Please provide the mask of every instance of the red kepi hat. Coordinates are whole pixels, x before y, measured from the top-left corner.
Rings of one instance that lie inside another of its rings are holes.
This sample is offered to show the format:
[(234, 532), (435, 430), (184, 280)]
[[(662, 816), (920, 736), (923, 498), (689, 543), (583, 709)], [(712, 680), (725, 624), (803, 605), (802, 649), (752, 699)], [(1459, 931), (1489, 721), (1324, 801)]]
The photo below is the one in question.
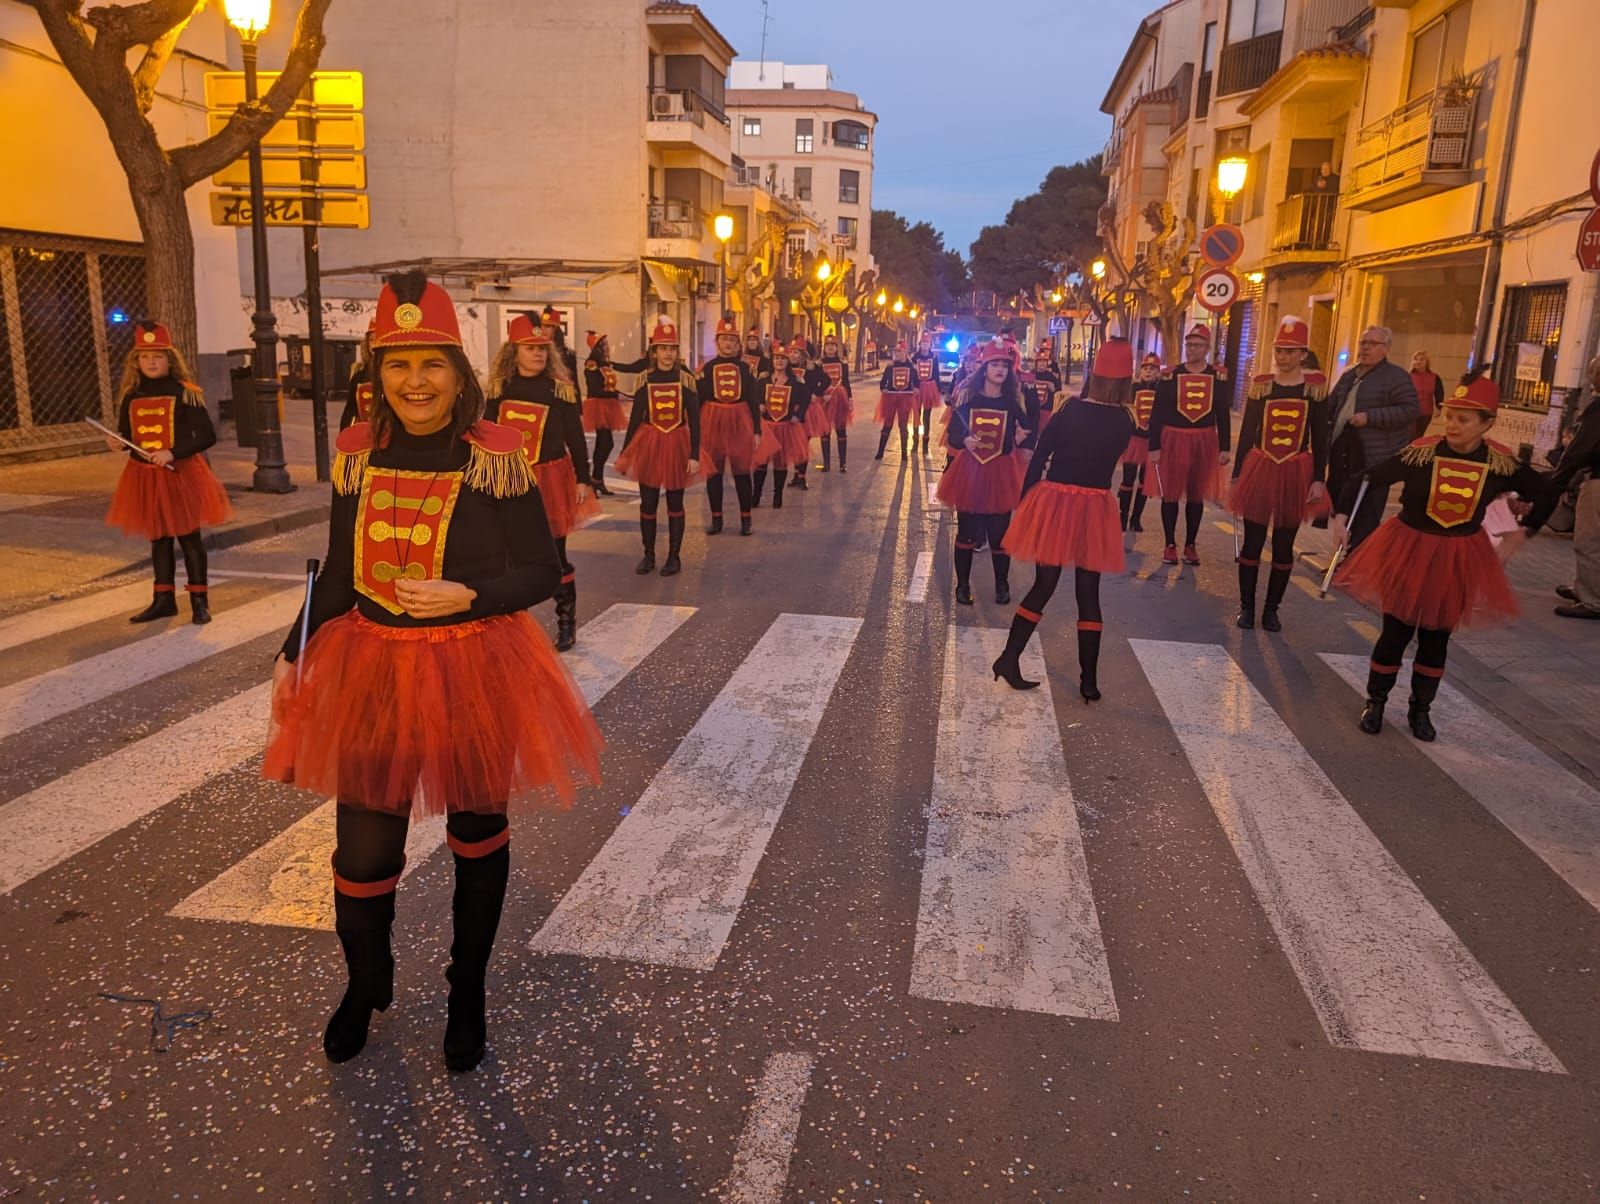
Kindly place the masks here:
[(1100, 347), (1095, 359), (1092, 375), (1111, 380), (1131, 379), (1133, 372), (1133, 350), (1131, 344), (1121, 337), (1111, 337)]
[(666, 345), (675, 346), (679, 345), (679, 337), (675, 325), (668, 319), (663, 317), (658, 319), (649, 340), (649, 347)]
[(164, 324), (152, 322), (134, 325), (134, 351), (169, 351), (174, 349), (170, 331)]
[(1206, 324), (1200, 322), (1196, 322), (1185, 335), (1185, 339), (1202, 339), (1209, 345), (1211, 341), (1211, 334), (1210, 330)]
[(1309, 327), (1301, 318), (1290, 315), (1282, 319), (1273, 344), (1274, 348), (1309, 349)]
[(737, 323), (729, 318), (724, 318), (718, 321), (715, 330), (715, 336), (719, 338), (726, 335), (738, 338), (740, 333)]
[(418, 346), (463, 346), (454, 303), (442, 287), (427, 280), (422, 272), (414, 271), (391, 276), (381, 291), (374, 321), (372, 344), (374, 348)]
[(515, 344), (535, 346), (549, 346), (553, 341), (547, 329), (535, 324), (530, 316), (520, 313), (509, 322), (507, 337), (508, 341)]
[(1444, 407), (1477, 410), (1493, 416), (1497, 413), (1500, 397), (1499, 388), (1491, 378), (1480, 375), (1457, 385), (1453, 392), (1444, 402)]

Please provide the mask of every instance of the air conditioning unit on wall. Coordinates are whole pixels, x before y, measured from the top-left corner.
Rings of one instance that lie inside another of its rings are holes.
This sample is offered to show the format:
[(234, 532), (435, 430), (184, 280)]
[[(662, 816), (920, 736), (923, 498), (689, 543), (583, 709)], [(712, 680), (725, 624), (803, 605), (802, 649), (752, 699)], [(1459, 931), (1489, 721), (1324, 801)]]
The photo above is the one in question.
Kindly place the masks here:
[(651, 108), (652, 116), (658, 118), (670, 118), (683, 117), (685, 110), (684, 98), (681, 94), (668, 92), (653, 94), (651, 98)]

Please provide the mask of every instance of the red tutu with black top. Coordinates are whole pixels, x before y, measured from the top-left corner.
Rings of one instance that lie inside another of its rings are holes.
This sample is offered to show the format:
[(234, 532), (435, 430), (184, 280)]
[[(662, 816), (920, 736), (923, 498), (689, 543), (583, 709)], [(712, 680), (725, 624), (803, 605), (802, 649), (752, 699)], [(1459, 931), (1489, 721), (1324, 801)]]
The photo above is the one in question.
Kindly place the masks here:
[(1147, 434), (1136, 434), (1130, 437), (1128, 444), (1120, 459), (1120, 463), (1142, 467), (1148, 463), (1149, 453), (1149, 440)]
[(756, 434), (749, 409), (741, 402), (706, 402), (701, 407), (701, 466), (708, 476), (718, 476), (724, 468), (736, 475), (749, 474), (754, 466)]
[(881, 392), (875, 419), (879, 426), (893, 425), (903, 420), (908, 421), (918, 410), (916, 394), (912, 392)]
[(1089, 571), (1121, 573), (1126, 569), (1118, 503), (1110, 491), (1042, 480), (1023, 497), (1013, 516), (1001, 549), (1017, 559), (1037, 564), (1064, 567), (1075, 566)]
[(967, 450), (960, 450), (941, 476), (937, 489), (937, 497), (943, 505), (965, 513), (999, 514), (1012, 512), (1018, 505), (1026, 469), (1022, 458), (1015, 453), (1000, 456), (983, 464)]
[(423, 815), (457, 811), (504, 812), (511, 797), (538, 791), (542, 802), (568, 807), (580, 782), (598, 783), (602, 738), (582, 695), (543, 631), (525, 612), (434, 627), (387, 627), (351, 611), (321, 626), (304, 651), (298, 690), (293, 671), (283, 678), (273, 697), (273, 724), (261, 774), (377, 811)]
[(775, 422), (764, 420), (762, 441), (756, 452), (756, 461), (758, 465), (778, 464), (785, 468), (800, 466), (808, 463), (810, 451), (810, 437), (804, 424), (797, 422)]
[(233, 512), (226, 491), (203, 458), (197, 455), (174, 460), (172, 471), (132, 457), (124, 466), (104, 519), (106, 523), (150, 541), (183, 535), (228, 521)]
[(614, 464), (616, 471), (644, 486), (670, 490), (686, 489), (701, 478), (699, 465), (691, 466), (690, 435), (687, 425), (680, 425), (671, 432), (663, 433), (652, 425), (644, 424), (639, 427)]
[[(833, 388), (814, 397), (807, 408), (803, 424), (803, 428), (808, 438), (823, 438), (833, 433), (835, 426), (834, 421)], [(843, 392), (841, 387), (838, 392)]]
[(1250, 523), (1277, 528), (1300, 526), (1311, 512), (1306, 499), (1314, 473), (1312, 456), (1308, 453), (1300, 453), (1282, 462), (1275, 462), (1258, 448), (1252, 448), (1247, 454), (1239, 476), (1233, 483), (1228, 506), (1230, 512)]
[(1438, 630), (1501, 625), (1519, 616), (1520, 607), (1488, 534), (1481, 529), (1467, 536), (1450, 536), (1420, 531), (1394, 517), (1387, 520), (1352, 553), (1334, 581), (1352, 597), (1416, 627)]
[(1145, 492), (1148, 497), (1161, 497), (1167, 501), (1186, 500), (1196, 502), (1208, 499), (1221, 501), (1227, 495), (1220, 460), (1220, 442), (1215, 426), (1193, 428), (1167, 427), (1161, 431), (1162, 445), (1156, 469), (1146, 473)]
[(534, 464), (532, 468), (553, 538), (561, 539), (601, 517), (602, 511), (598, 500), (592, 492), (582, 506), (576, 501), (577, 483), (575, 468), (569, 456), (564, 456), (558, 459)]
[(937, 382), (930, 380), (920, 383), (915, 394), (915, 405), (918, 410), (931, 410), (936, 408), (941, 404), (942, 399)]
[(602, 429), (616, 430), (625, 430), (628, 424), (627, 416), (619, 398), (597, 398), (589, 397), (584, 399), (582, 407), (582, 423), (585, 431), (592, 433)]

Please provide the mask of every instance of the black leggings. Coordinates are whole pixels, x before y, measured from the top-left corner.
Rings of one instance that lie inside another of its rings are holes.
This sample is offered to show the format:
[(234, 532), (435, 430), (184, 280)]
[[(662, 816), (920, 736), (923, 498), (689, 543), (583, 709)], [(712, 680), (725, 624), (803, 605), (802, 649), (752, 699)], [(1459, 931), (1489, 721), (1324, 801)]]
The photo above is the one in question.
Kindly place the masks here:
[[(177, 544), (182, 549), (185, 565), (187, 585), (191, 590), (207, 585), (207, 573), (208, 559), (201, 533), (197, 530), (177, 537)], [(152, 559), (156, 586), (175, 586), (176, 560), (172, 537), (163, 537), (152, 542)]]
[[(1288, 527), (1274, 527), (1271, 534), (1272, 544), (1271, 560), (1274, 566), (1291, 567), (1295, 560), (1294, 546), (1299, 526)], [(1244, 520), (1243, 527), (1244, 533), (1239, 555), (1242, 560), (1258, 562), (1267, 540), (1268, 527)]]
[[(659, 487), (640, 485), (641, 518), (647, 516), (653, 522), (658, 511), (662, 491)], [(669, 517), (682, 514), (685, 490), (665, 490)]]
[[(336, 840), (335, 869), (341, 878), (356, 883), (380, 882), (398, 875), (403, 867), (409, 816), (376, 810), (340, 802), (336, 808)], [(506, 831), (509, 822), (504, 814), (459, 811), (450, 813), (446, 820), (447, 831), (460, 842), (477, 843)]]
[[(724, 485), (723, 473), (719, 471), (715, 476), (708, 476), (705, 483), (708, 503), (712, 516), (721, 519), (723, 511)], [(752, 478), (750, 474), (732, 474), (742, 517), (749, 517), (753, 498)], [(669, 493), (669, 510), (682, 508), (682, 491), (676, 491), (680, 495), (677, 503), (673, 502)]]
[(1418, 644), (1413, 667), (1423, 671), (1421, 676), (1437, 678), (1441, 676), (1446, 663), (1450, 630), (1417, 628), (1391, 614), (1384, 614), (1382, 631), (1372, 653), (1372, 666), (1374, 671), (1398, 674), (1404, 654), (1414, 636)]
[[(1079, 568), (1074, 568), (1074, 583), (1079, 623), (1099, 623), (1103, 621), (1099, 592), (1101, 573)], [(1020, 603), (1020, 608), (1028, 618), (1042, 613), (1058, 586), (1063, 570), (1060, 566), (1038, 565), (1033, 585)]]
[(614, 432), (608, 427), (602, 427), (595, 432), (593, 454), (593, 475), (597, 481), (603, 477), (604, 468), (614, 448)]
[[(1184, 507), (1186, 531), (1185, 545), (1192, 545), (1196, 543), (1203, 517), (1204, 509), (1204, 501), (1188, 501)], [(1161, 507), (1161, 516), (1166, 543), (1171, 545), (1176, 543), (1175, 533), (1179, 504), (1175, 501), (1163, 501)]]
[(1011, 513), (989, 514), (958, 511), (954, 556), (958, 583), (966, 586), (969, 582), (974, 553), (980, 531), (986, 535), (994, 571), (996, 586), (1008, 583), (1011, 558), (1000, 549), (1011, 520)]

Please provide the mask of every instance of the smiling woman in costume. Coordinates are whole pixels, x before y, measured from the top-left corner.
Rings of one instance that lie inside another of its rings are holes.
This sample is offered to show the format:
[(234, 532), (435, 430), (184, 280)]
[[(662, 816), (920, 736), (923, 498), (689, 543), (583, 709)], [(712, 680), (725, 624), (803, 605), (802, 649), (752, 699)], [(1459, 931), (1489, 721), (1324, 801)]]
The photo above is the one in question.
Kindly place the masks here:
[(310, 641), (303, 649), (297, 620), (274, 667), (274, 725), (263, 767), (263, 776), (338, 797), (334, 873), (335, 924), (349, 970), (348, 987), (325, 1032), (326, 1057), (341, 1063), (364, 1049), (372, 1011), (387, 1009), (394, 989), (390, 935), (410, 816), (444, 813), (456, 874), (445, 1060), (452, 1070), (472, 1070), (486, 1051), (485, 976), (510, 873), (508, 799), (534, 790), (566, 806), (580, 781), (598, 782), (601, 739), (586, 706), (547, 638), (525, 611), (555, 594), (564, 573), (518, 432), (482, 420), (483, 396), (464, 353), (452, 299), (418, 272), (392, 277), (381, 293), (373, 338), (375, 398), (372, 422), (355, 424), (339, 435), (328, 553), (310, 602)]

